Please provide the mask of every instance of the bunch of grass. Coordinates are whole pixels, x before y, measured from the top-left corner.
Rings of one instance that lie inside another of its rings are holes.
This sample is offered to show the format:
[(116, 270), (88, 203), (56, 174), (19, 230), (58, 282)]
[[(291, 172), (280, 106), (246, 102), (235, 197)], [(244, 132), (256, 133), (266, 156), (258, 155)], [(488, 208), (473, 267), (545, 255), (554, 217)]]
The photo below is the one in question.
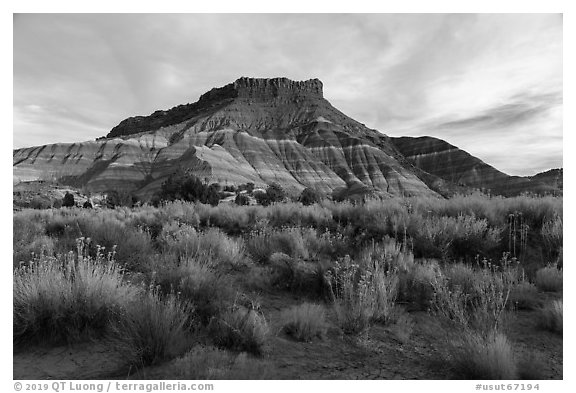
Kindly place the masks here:
[(282, 322), (282, 330), (295, 339), (299, 341), (310, 341), (316, 337), (321, 338), (325, 335), (327, 328), (326, 315), (324, 307), (316, 304), (305, 303), (300, 305), (292, 307), (283, 311), (280, 318)]

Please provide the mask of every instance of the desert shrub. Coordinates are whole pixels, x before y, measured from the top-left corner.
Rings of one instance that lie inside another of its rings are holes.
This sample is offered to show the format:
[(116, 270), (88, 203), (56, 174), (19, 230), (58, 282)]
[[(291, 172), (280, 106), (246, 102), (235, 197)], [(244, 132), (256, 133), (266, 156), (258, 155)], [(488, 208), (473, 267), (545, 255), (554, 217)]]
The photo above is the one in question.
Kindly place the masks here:
[(111, 327), (110, 339), (116, 348), (133, 366), (140, 367), (156, 364), (185, 352), (190, 347), (191, 341), (189, 334), (194, 325), (193, 316), (193, 307), (188, 303), (172, 295), (162, 298), (157, 290), (151, 290), (134, 300), (124, 311)]
[(288, 228), (273, 229), (266, 227), (259, 230), (255, 230), (250, 233), (246, 242), (246, 248), (248, 252), (256, 262), (263, 263), (267, 263), (271, 255), (276, 252), (281, 252), (289, 255), (295, 258), (308, 258), (308, 251), (302, 233), (302, 229), (286, 227)]
[(301, 251), (300, 255), (310, 260), (335, 259), (351, 254), (355, 246), (352, 239), (345, 234), (339, 231), (333, 232), (327, 230), (320, 232), (312, 228), (300, 228), (299, 231), (303, 241), (305, 252)]
[(138, 211), (134, 211), (134, 214), (127, 218), (126, 222), (131, 226), (145, 232), (149, 234), (152, 241), (156, 240), (162, 231), (163, 227), (165, 223), (157, 212), (150, 212), (146, 210), (142, 210)]
[(30, 203), (30, 207), (33, 209), (49, 209), (53, 206), (53, 202), (49, 197), (43, 196), (35, 196), (31, 199)]
[(238, 194), (235, 198), (234, 202), (235, 202), (236, 205), (242, 206), (246, 206), (250, 204), (250, 200), (247, 195), (243, 194)]
[(414, 264), (406, 271), (400, 271), (399, 276), (399, 300), (409, 303), (413, 307), (418, 310), (428, 310), (431, 305), (434, 298), (434, 288), (433, 283), (441, 270), (438, 264), (435, 260), (425, 260)]
[(321, 338), (325, 335), (327, 328), (325, 310), (323, 306), (315, 304), (305, 303), (300, 305), (292, 307), (282, 312), (280, 317), (283, 331), (297, 340), (302, 341), (310, 341), (316, 337)]
[(457, 329), (484, 332), (497, 331), (501, 324), (508, 301), (511, 290), (516, 280), (517, 274), (513, 267), (505, 265), (501, 267), (486, 266), (474, 271), (471, 278), (466, 268), (462, 269), (463, 274), (459, 281), (465, 283), (454, 285), (446, 274), (438, 274), (433, 281), (434, 295), (432, 306), (432, 310), (446, 321), (450, 321)]
[(539, 296), (538, 291), (535, 285), (527, 281), (520, 281), (511, 288), (508, 304), (510, 308), (514, 308), (518, 310), (535, 310), (541, 306), (541, 302)]
[(202, 232), (197, 231), (193, 228), (186, 225), (180, 225), (173, 223), (164, 228), (158, 239), (164, 253), (170, 253), (178, 256), (180, 260), (194, 259), (203, 256), (210, 256), (212, 261), (211, 264), (232, 267), (237, 267), (245, 263), (244, 248), (244, 243), (242, 239), (234, 239), (228, 236), (217, 228), (210, 228)]
[(166, 202), (158, 209), (158, 213), (160, 220), (160, 222), (165, 223), (175, 220), (181, 223), (197, 228), (200, 224), (200, 217), (198, 211), (199, 205), (177, 200), (177, 201)]
[(269, 258), (269, 265), (272, 273), (271, 284), (281, 286), (285, 288), (292, 288), (295, 278), (297, 261), (288, 255), (280, 252), (275, 252)]
[(317, 203), (321, 200), (321, 195), (319, 192), (312, 188), (308, 187), (304, 189), (300, 195), (299, 200), (302, 204), (306, 206), (311, 205)]
[(512, 346), (506, 337), (502, 333), (492, 332), (486, 336), (475, 332), (468, 332), (460, 338), (455, 338), (452, 349), (452, 359), (455, 370), (461, 376), (468, 379), (490, 379), (494, 380), (501, 379), (516, 379), (518, 375), (518, 370), (517, 361)]
[(80, 239), (77, 252), (57, 257), (41, 256), (28, 265), (15, 270), (13, 277), (14, 331), (14, 342), (33, 340), (44, 341), (52, 343), (78, 341), (92, 335), (102, 335), (111, 321), (135, 299), (139, 296), (140, 290), (124, 282), (122, 271), (110, 256), (106, 257), (99, 251), (94, 259), (87, 256)]
[(13, 215), (13, 245), (15, 250), (24, 243), (28, 242), (35, 237), (44, 234), (44, 226), (42, 221), (36, 216), (31, 214), (33, 211), (28, 211), (24, 212), (19, 212)]
[(216, 206), (212, 206), (200, 204), (196, 204), (195, 209), (198, 214), (201, 226), (214, 226), (219, 228), (231, 235), (240, 235), (254, 228), (256, 222), (265, 215), (264, 209), (260, 206), (234, 206), (229, 204), (225, 204)]
[(267, 263), (270, 257), (276, 250), (271, 240), (271, 235), (269, 230), (261, 230), (259, 231), (252, 231), (248, 236), (246, 243), (247, 251), (255, 262), (262, 263)]
[(97, 244), (103, 247), (107, 250), (115, 249), (116, 261), (123, 266), (131, 270), (140, 270), (147, 262), (147, 261), (153, 253), (152, 243), (149, 233), (127, 225), (126, 223), (117, 218), (104, 215), (97, 216), (79, 216), (77, 222), (82, 235), (92, 240), (92, 244)]
[(277, 288), (288, 290), (292, 293), (297, 293), (310, 296), (322, 296), (324, 292), (323, 282), (318, 275), (318, 269), (319, 263), (308, 262), (297, 258), (293, 258), (283, 253), (274, 253), (269, 257), (269, 262), (266, 266), (268, 269), (268, 283)]
[(360, 265), (365, 268), (371, 268), (374, 266), (379, 265), (383, 267), (387, 270), (395, 269), (399, 271), (408, 271), (414, 264), (414, 257), (412, 253), (404, 248), (402, 245), (393, 238), (385, 237), (379, 242), (372, 241), (369, 245), (362, 248), (358, 253), (358, 257), (357, 258)]
[(196, 346), (182, 357), (174, 360), (162, 375), (163, 379), (198, 380), (253, 380), (266, 378), (267, 373), (267, 364), (262, 360), (251, 357), (245, 353), (235, 354), (214, 347), (200, 346)]
[(56, 248), (55, 241), (50, 237), (43, 235), (39, 235), (32, 238), (26, 243), (18, 247), (18, 249), (14, 248), (13, 257), (13, 267), (16, 268), (31, 261), (39, 257), (49, 257), (54, 255)]
[(423, 217), (415, 233), (413, 233), (414, 241), (415, 253), (424, 257), (448, 259), (450, 255), (463, 257), (468, 256), (475, 256), (478, 254), (488, 254), (499, 245), (501, 238), (501, 230), (497, 228), (489, 228), (487, 219), (478, 219), (473, 216), (458, 215), (458, 217), (440, 216), (429, 216)]
[(454, 264), (446, 265), (443, 270), (444, 274), (447, 279), (447, 283), (450, 290), (454, 290), (458, 287), (465, 295), (474, 296), (476, 289), (476, 282), (478, 278), (477, 274), (471, 266), (463, 263), (456, 263)]
[(55, 240), (45, 234), (43, 222), (36, 218), (30, 217), (26, 214), (21, 213), (13, 216), (13, 268), (19, 267), (21, 263), (28, 262), (43, 254), (48, 256), (53, 255), (56, 249)]
[(45, 229), (46, 235), (53, 237), (59, 237), (63, 235), (64, 235), (65, 230), (67, 223), (60, 217), (54, 217), (46, 222)]
[(316, 228), (327, 228), (331, 226), (332, 222), (332, 215), (329, 210), (319, 205), (303, 206), (301, 204), (290, 202), (277, 204), (265, 208), (265, 216), (269, 221), (270, 225), (275, 227), (298, 226), (310, 226)]
[(155, 287), (164, 294), (178, 293), (181, 299), (187, 301), (193, 306), (196, 319), (203, 325), (207, 325), (211, 319), (217, 317), (234, 303), (235, 289), (227, 275), (213, 267), (213, 260), (210, 254), (199, 254), (181, 259), (167, 253), (163, 253), (156, 258), (150, 263), (146, 279), (147, 284)]
[(206, 265), (189, 263), (185, 270), (187, 274), (182, 277), (177, 287), (183, 298), (188, 300), (194, 305), (195, 313), (198, 317), (201, 323), (207, 325), (213, 318), (217, 318), (233, 303), (235, 292), (228, 278), (208, 269)]
[(535, 284), (538, 289), (542, 291), (551, 292), (561, 292), (563, 288), (563, 271), (555, 266), (548, 266), (538, 270), (536, 273)]
[(391, 320), (394, 310), (394, 303), (397, 295), (398, 285), (398, 277), (397, 270), (385, 270), (386, 266), (376, 263), (369, 268), (363, 268), (353, 262), (351, 258), (347, 257), (340, 261), (336, 262), (332, 270), (328, 272), (328, 279), (339, 324), (345, 333), (359, 333), (363, 331), (376, 321), (386, 323)]
[(212, 321), (210, 328), (211, 338), (216, 346), (223, 348), (240, 351), (245, 351), (253, 354), (260, 355), (266, 350), (266, 346), (269, 338), (270, 330), (267, 322), (263, 314), (255, 308), (249, 307), (249, 308), (235, 304), (231, 309), (223, 313), (219, 318)]
[(563, 220), (561, 215), (555, 214), (553, 218), (547, 220), (543, 223), (541, 231), (542, 236), (548, 248), (549, 255), (555, 255), (562, 252), (563, 244)]
[(563, 330), (563, 300), (555, 300), (545, 305), (545, 306), (539, 310), (539, 325), (543, 328), (550, 331), (557, 333), (562, 334)]

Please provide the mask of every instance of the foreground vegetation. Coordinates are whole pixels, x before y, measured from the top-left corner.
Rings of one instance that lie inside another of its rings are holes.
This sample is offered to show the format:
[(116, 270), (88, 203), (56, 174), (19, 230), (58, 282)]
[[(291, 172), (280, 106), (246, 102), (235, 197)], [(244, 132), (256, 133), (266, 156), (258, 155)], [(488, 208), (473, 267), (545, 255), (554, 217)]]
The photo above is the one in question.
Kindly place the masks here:
[[(267, 355), (271, 336), (282, 335), (297, 341), (323, 340), (331, 327), (348, 336), (365, 335), (373, 325), (393, 326), (402, 342), (410, 340), (412, 310), (429, 311), (446, 330), (446, 358), (459, 376), (467, 378), (511, 379), (526, 376), (531, 365), (516, 350), (503, 328), (506, 318), (521, 310), (535, 310), (539, 315), (541, 328), (562, 335), (562, 300), (542, 301), (541, 293), (562, 293), (562, 199), (521, 197), (505, 199), (474, 195), (445, 200), (422, 198), (371, 200), (361, 203), (322, 201), (305, 205), (299, 202), (275, 203), (265, 206), (216, 205), (175, 201), (158, 206), (90, 210), (75, 208), (18, 211), (14, 215), (14, 343), (19, 347), (39, 343), (57, 344), (97, 338), (115, 344), (131, 365), (140, 368), (179, 357), (177, 375), (187, 377), (183, 364), (207, 361), (225, 364), (222, 372), (207, 375), (226, 379), (248, 365), (258, 370), (258, 357)], [(263, 311), (262, 304), (268, 294), (296, 293), (302, 304), (285, 308), (274, 320)]]

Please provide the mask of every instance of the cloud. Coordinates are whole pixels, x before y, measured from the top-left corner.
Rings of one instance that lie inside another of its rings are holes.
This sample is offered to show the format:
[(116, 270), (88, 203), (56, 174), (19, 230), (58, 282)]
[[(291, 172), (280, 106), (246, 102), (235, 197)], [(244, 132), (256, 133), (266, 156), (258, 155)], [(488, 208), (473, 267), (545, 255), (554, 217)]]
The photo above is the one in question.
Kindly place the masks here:
[(454, 129), (460, 131), (467, 129), (477, 130), (480, 129), (490, 132), (489, 130), (500, 130), (503, 128), (519, 125), (533, 120), (543, 115), (551, 109), (561, 105), (562, 103), (562, 96), (560, 92), (533, 95), (523, 94), (515, 94), (510, 101), (504, 104), (498, 105), (482, 111), (475, 116), (443, 122), (429, 127), (432, 129)]
[[(104, 134), (126, 117), (146, 114), (197, 100), (200, 95), (214, 87), (223, 86), (241, 76), (266, 77), (284, 76), (297, 80), (316, 78), (323, 80), (325, 97), (343, 112), (366, 125), (391, 135), (433, 134), (466, 149), (476, 148), (478, 132), (490, 134), (492, 140), (500, 135), (523, 135), (522, 126), (546, 118), (550, 124), (541, 124), (541, 132), (561, 133), (561, 116), (547, 116), (561, 108), (562, 80), (562, 15), (545, 14), (210, 14), (25, 14), (14, 17), (14, 146), (18, 147), (66, 141), (93, 139)], [(560, 151), (543, 150), (539, 161), (544, 170), (549, 156)], [(498, 161), (519, 159), (519, 154)], [(519, 136), (515, 146), (525, 143)]]

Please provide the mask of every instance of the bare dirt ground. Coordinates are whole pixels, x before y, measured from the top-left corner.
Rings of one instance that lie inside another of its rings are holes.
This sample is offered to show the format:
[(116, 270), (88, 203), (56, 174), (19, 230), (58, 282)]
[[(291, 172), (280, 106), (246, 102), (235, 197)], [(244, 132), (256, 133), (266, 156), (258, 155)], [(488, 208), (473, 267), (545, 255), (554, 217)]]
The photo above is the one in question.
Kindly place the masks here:
[[(448, 364), (444, 361), (446, 333), (434, 318), (425, 312), (413, 312), (409, 314), (415, 324), (409, 339), (403, 339), (394, 326), (384, 326), (376, 325), (360, 336), (346, 336), (335, 327), (330, 328), (325, 338), (308, 343), (295, 341), (280, 332), (275, 323), (282, 309), (300, 303), (304, 300), (293, 295), (277, 294), (266, 294), (261, 301), (262, 309), (271, 325), (273, 333), (268, 349), (263, 357), (266, 364), (266, 378), (277, 379), (450, 379), (457, 378)], [(117, 352), (101, 343), (86, 343), (68, 347), (24, 349), (14, 354), (14, 379), (91, 379), (108, 378), (121, 379), (134, 377), (152, 379), (168, 378), (170, 362), (145, 369), (137, 375), (125, 365)], [(562, 379), (563, 369), (562, 336), (541, 330), (537, 324), (534, 311), (520, 311), (510, 317), (504, 329), (519, 354), (532, 353), (544, 360), (543, 379)]]

